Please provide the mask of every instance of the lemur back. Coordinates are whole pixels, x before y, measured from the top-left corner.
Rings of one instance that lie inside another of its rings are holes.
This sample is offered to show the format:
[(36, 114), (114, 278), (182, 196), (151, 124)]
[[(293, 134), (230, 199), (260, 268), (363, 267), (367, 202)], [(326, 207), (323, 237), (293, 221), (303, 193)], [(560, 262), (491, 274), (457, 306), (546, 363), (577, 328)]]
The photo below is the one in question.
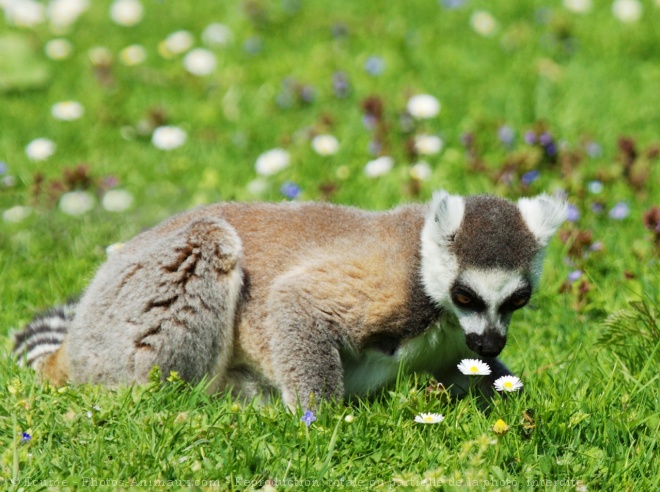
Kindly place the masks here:
[[(465, 306), (457, 306), (454, 289), (471, 292), (480, 303), (502, 303), (529, 296), (540, 272), (535, 270), (548, 238), (560, 223), (562, 205), (544, 196), (528, 206), (494, 198), (460, 197), (440, 193), (430, 205), (403, 206), (388, 212), (371, 212), (325, 204), (219, 204), (183, 213), (141, 234), (110, 255), (81, 298), (59, 351), (51, 352), (58, 340), (24, 342), (35, 329), (36, 320), (17, 336), (16, 352), (50, 379), (113, 385), (146, 382), (155, 364), (166, 374), (176, 370), (184, 379), (195, 382), (209, 377), (215, 390), (229, 388), (246, 396), (279, 392), (287, 405), (310, 404), (310, 396), (339, 398), (348, 393), (363, 393), (389, 384), (401, 363), (414, 370), (430, 372), (443, 381), (461, 387), (454, 361), (481, 351), (495, 369), (493, 377), (508, 372), (494, 357), (502, 349), (509, 319), (496, 319)], [(480, 280), (473, 277), (489, 265), (500, 273), (479, 299)], [(493, 234), (501, 217), (507, 217), (511, 233)], [(546, 229), (530, 225), (524, 214), (530, 215)], [(481, 222), (489, 237), (481, 237), (475, 227)], [(520, 258), (515, 265), (500, 260), (512, 255)]]

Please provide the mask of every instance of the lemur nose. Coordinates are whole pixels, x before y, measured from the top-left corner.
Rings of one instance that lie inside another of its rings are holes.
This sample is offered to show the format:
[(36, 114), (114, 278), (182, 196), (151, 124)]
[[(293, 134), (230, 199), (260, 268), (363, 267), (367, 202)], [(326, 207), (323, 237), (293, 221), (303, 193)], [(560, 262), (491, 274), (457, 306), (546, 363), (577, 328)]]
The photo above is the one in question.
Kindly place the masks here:
[(500, 354), (506, 343), (506, 337), (494, 330), (487, 330), (481, 334), (470, 333), (466, 335), (466, 343), (471, 350), (484, 357), (494, 357)]

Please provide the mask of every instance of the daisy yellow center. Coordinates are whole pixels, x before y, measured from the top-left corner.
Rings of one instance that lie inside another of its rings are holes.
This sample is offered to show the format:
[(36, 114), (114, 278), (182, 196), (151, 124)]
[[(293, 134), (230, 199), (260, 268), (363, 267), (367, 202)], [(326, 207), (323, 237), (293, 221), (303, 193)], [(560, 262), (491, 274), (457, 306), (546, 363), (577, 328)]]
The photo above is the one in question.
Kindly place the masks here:
[(475, 373), (479, 371), (479, 370), (477, 366), (471, 366), (470, 368), (470, 372), (471, 372)]
[(513, 388), (513, 383), (510, 381), (506, 381), (503, 386), (509, 389)]
[(433, 416), (425, 416), (424, 419), (425, 421), (430, 422), (434, 420)]

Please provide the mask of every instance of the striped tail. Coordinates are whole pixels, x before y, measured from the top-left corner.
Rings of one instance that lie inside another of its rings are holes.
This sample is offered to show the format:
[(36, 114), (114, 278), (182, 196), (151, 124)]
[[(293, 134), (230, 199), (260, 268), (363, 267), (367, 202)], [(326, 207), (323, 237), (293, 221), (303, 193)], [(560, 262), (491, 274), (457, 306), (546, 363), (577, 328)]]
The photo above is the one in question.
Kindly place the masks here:
[(77, 301), (70, 301), (65, 304), (50, 309), (36, 316), (20, 331), (14, 334), (14, 346), (13, 353), (20, 366), (26, 365), (38, 369), (47, 356), (55, 352), (63, 342), (75, 312)]

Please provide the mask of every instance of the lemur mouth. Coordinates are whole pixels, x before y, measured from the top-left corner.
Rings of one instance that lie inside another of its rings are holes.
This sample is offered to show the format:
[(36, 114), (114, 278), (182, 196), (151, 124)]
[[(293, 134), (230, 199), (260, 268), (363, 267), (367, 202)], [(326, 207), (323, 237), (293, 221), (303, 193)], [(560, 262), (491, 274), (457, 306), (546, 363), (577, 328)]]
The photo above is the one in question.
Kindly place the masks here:
[(506, 337), (493, 330), (489, 330), (481, 334), (470, 333), (466, 335), (466, 343), (469, 348), (480, 356), (487, 357), (495, 357), (499, 355), (503, 349), (506, 343)]

